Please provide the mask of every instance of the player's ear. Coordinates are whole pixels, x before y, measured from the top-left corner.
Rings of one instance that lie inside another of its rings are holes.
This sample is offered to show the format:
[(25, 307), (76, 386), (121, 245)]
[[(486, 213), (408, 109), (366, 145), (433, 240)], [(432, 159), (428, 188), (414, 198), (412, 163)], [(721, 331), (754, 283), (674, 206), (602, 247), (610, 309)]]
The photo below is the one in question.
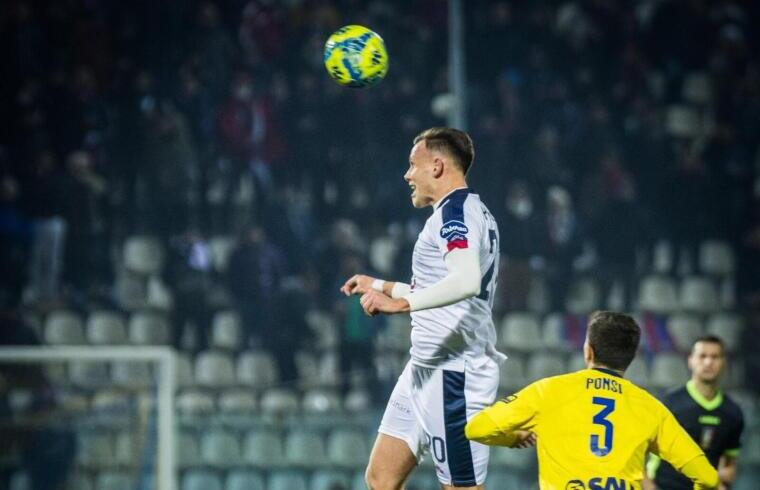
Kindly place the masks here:
[(443, 173), (444, 169), (444, 160), (439, 157), (435, 157), (433, 163), (433, 175), (435, 178), (439, 178)]
[(594, 361), (594, 354), (593, 349), (590, 345), (588, 341), (588, 339), (586, 339), (584, 343), (583, 348), (584, 359), (588, 368)]

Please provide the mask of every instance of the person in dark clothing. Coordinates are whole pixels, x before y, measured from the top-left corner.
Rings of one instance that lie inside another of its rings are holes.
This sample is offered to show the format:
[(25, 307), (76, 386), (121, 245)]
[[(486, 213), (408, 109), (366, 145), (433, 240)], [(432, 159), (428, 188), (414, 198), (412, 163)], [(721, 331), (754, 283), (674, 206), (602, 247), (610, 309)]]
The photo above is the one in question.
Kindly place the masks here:
[[(725, 348), (721, 338), (711, 335), (700, 338), (694, 342), (688, 361), (692, 376), (685, 386), (674, 390), (667, 394), (663, 402), (693, 439), (700, 445), (711, 464), (717, 468), (721, 484), (720, 489), (730, 489), (736, 477), (737, 467), (737, 456), (741, 445), (740, 440), (744, 425), (744, 419), (740, 407), (729, 397), (720, 390), (720, 379), (726, 365)], [(648, 488), (660, 490), (690, 490), (694, 483), (679, 473), (669, 464), (653, 456), (647, 464), (647, 476), (657, 484), (653, 488), (650, 481)]]

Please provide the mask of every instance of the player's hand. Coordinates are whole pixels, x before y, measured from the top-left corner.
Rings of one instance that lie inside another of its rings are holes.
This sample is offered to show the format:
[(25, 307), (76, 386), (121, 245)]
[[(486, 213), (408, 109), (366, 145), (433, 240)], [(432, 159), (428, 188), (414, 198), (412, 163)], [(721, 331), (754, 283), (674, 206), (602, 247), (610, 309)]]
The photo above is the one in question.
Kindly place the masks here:
[(372, 283), (377, 279), (373, 277), (365, 275), (357, 274), (348, 279), (340, 289), (341, 292), (347, 296), (354, 294), (364, 294), (372, 289)]
[(394, 299), (378, 291), (371, 289), (363, 294), (360, 300), (361, 305), (368, 316), (374, 316), (381, 313), (391, 314), (405, 312), (409, 311), (409, 305), (408, 301), (402, 298)]
[(536, 437), (535, 433), (528, 431), (520, 431), (522, 430), (513, 432), (517, 437), (514, 444), (509, 447), (521, 449), (527, 448), (534, 447), (536, 443)]

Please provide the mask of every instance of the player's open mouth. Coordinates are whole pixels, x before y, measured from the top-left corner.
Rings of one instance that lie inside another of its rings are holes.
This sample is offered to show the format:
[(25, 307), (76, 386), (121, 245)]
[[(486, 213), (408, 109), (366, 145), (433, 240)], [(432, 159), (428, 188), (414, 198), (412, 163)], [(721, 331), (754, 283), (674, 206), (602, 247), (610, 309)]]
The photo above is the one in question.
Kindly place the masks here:
[(413, 196), (416, 190), (416, 186), (412, 185), (410, 185), (411, 191), (411, 193)]

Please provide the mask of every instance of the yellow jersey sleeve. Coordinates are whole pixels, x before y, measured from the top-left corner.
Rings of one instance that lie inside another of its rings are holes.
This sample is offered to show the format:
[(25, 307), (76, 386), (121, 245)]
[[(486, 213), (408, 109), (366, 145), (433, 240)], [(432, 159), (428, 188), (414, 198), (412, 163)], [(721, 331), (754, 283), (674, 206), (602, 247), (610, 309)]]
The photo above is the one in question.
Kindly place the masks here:
[(663, 407), (663, 413), (656, 437), (653, 442), (652, 451), (667, 461), (676, 469), (695, 482), (695, 489), (707, 489), (716, 488), (719, 481), (717, 472), (707, 460), (702, 450), (677, 421), (671, 412)]
[(516, 441), (517, 437), (514, 431), (521, 430), (530, 430), (535, 427), (540, 399), (540, 391), (537, 383), (533, 383), (516, 394), (510, 395), (498, 401), (491, 406), (486, 408), (469, 421), (465, 428), (465, 434), (468, 439), (490, 445), (512, 446)]

